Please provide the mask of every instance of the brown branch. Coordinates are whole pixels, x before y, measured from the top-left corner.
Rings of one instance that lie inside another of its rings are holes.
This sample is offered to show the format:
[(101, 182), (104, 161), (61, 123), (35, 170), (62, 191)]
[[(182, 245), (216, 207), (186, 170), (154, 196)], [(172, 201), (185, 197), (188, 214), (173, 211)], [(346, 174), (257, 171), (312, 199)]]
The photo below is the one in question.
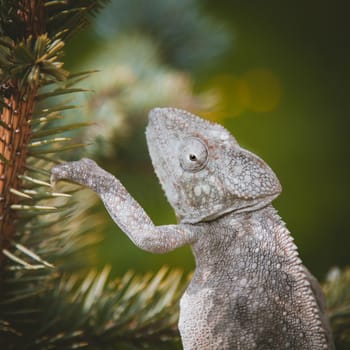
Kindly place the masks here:
[(35, 102), (36, 90), (32, 90), (24, 95), (19, 91), (4, 100), (8, 107), (4, 107), (1, 114), (1, 120), (4, 124), (0, 128), (0, 154), (4, 157), (0, 164), (0, 246), (1, 250), (6, 247), (13, 236), (15, 232), (15, 212), (11, 210), (11, 205), (19, 203), (19, 197), (9, 191), (12, 189), (20, 190), (21, 186), (21, 181), (17, 175), (24, 174), (25, 165), (27, 157), (27, 146), (30, 140), (31, 129), (28, 122), (31, 118)]
[[(26, 161), (28, 154), (28, 146), (31, 136), (31, 129), (29, 121), (31, 120), (36, 101), (36, 97), (38, 92), (38, 86), (21, 84), (18, 80), (3, 82), (2, 86), (8, 86), (7, 96), (3, 101), (5, 105), (3, 106), (0, 117), (1, 122), (0, 127), (0, 153), (1, 157), (0, 162), (0, 266), (4, 259), (2, 250), (8, 246), (16, 231), (16, 215), (11, 206), (18, 203), (20, 198), (11, 191), (11, 189), (20, 190), (22, 185), (19, 175), (24, 174)], [(41, 0), (24, 0), (19, 2), (17, 14), (26, 26), (26, 35), (34, 37), (44, 33), (46, 24), (45, 19), (46, 16), (44, 2)]]

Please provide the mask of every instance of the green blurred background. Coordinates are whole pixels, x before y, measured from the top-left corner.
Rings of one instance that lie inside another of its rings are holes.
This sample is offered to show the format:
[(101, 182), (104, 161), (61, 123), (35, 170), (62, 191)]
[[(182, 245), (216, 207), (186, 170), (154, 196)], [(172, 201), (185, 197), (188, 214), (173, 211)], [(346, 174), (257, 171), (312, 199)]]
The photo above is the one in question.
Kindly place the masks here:
[[(350, 265), (350, 235), (349, 190), (350, 166), (349, 141), (350, 27), (346, 1), (238, 1), (210, 0), (202, 1), (186, 0), (176, 1), (114, 0), (97, 17), (92, 25), (74, 39), (67, 47), (66, 64), (74, 70), (95, 69), (101, 70), (81, 85), (95, 90), (95, 94), (81, 96), (82, 111), (73, 117), (78, 119), (87, 118), (97, 124), (92, 129), (79, 136), (93, 143), (87, 153), (119, 178), (157, 224), (176, 223), (173, 213), (164, 196), (154, 174), (148, 155), (144, 135), (147, 111), (155, 106), (175, 106), (187, 109), (223, 124), (233, 133), (242, 146), (260, 155), (276, 172), (285, 190), (274, 204), (292, 233), (304, 262), (316, 276), (322, 279), (332, 266)], [(105, 223), (101, 228), (102, 242), (96, 249), (96, 260), (92, 262), (98, 265), (113, 264), (113, 273), (118, 275), (129, 269), (140, 271), (156, 270), (165, 264), (191, 270), (195, 267), (190, 249), (186, 247), (165, 255), (153, 255), (137, 249), (109, 218), (101, 205), (96, 203), (96, 209)], [(98, 201), (91, 193), (91, 202)]]

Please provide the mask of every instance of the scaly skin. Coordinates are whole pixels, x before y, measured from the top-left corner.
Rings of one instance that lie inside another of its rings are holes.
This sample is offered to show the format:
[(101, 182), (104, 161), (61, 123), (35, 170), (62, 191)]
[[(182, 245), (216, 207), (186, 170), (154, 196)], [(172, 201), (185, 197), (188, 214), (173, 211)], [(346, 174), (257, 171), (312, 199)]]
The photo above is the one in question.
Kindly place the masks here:
[(231, 134), (220, 125), (209, 122), (182, 110), (169, 108), (159, 108), (151, 110), (146, 135), (153, 166), (164, 190), (180, 221), (178, 225), (155, 226), (142, 208), (130, 195), (119, 181), (91, 160), (85, 159), (56, 166), (52, 170), (52, 182), (64, 179), (79, 183), (96, 191), (113, 219), (138, 247), (151, 252), (164, 253), (186, 244), (191, 244), (196, 261), (196, 270), (191, 282), (181, 299), (179, 327), (183, 344), (185, 350), (282, 349), (309, 350), (334, 349), (325, 309), (321, 290), (317, 282), (300, 261), (296, 248), (288, 231), (270, 203), (280, 194), (281, 187), (273, 171), (257, 156), (241, 148)]

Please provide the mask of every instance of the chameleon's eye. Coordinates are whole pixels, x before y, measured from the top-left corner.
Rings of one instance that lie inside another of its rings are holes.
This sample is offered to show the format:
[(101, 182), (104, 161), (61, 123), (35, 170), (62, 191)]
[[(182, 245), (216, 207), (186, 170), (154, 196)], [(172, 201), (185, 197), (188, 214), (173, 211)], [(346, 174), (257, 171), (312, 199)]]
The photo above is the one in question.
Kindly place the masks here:
[(208, 150), (206, 146), (200, 139), (194, 137), (186, 138), (180, 148), (180, 163), (182, 168), (187, 171), (195, 172), (200, 170), (206, 165), (208, 157)]

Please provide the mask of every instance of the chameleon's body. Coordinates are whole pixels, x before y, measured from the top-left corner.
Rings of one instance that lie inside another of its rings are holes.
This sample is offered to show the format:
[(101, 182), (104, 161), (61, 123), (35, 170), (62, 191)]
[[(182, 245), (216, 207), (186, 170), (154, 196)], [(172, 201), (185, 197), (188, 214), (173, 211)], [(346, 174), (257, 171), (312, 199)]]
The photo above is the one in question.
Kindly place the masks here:
[(100, 196), (113, 219), (138, 247), (146, 250), (159, 253), (170, 251), (185, 244), (191, 244), (196, 260), (196, 269), (192, 280), (181, 300), (179, 327), (183, 344), (185, 350), (248, 349), (284, 349), (307, 350), (334, 349), (323, 304), (322, 293), (317, 282), (301, 263), (291, 236), (270, 203), (280, 194), (281, 187), (274, 173), (261, 159), (240, 147), (231, 134), (224, 128), (178, 109), (162, 108), (151, 111), (146, 134), (149, 149), (154, 167), (169, 201), (180, 220), (180, 224), (156, 227), (141, 207), (130, 195), (118, 180), (89, 160), (68, 163), (52, 168), (53, 180), (68, 179), (82, 184), (96, 191)]

